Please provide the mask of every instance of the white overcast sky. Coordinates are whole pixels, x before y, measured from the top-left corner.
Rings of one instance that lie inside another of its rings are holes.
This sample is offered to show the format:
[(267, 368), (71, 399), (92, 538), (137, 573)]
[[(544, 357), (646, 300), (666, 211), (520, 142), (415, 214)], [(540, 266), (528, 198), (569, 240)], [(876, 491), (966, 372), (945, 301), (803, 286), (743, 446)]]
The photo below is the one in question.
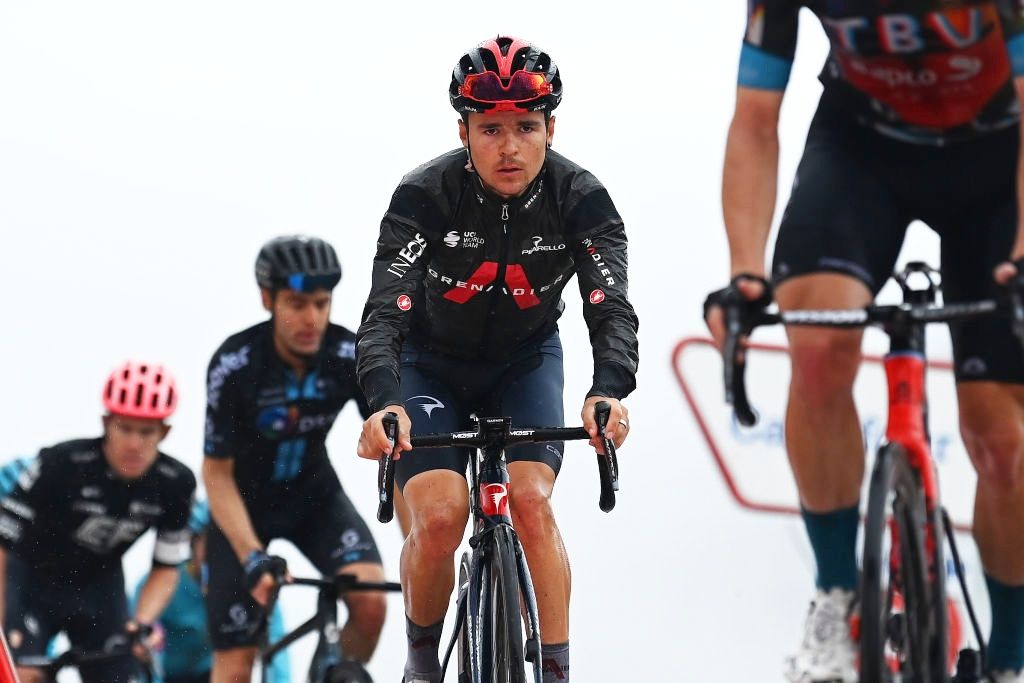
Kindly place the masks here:
[[(572, 651), (576, 681), (699, 680), (713, 682), (775, 679), (784, 655), (797, 644), (812, 577), (800, 525), (793, 519), (742, 512), (729, 497), (670, 372), (669, 353), (679, 338), (701, 332), (700, 301), (728, 275), (719, 199), (723, 148), (734, 99), (736, 66), (745, 13), (745, 2), (586, 2), (567, 0), (539, 5), (451, 2), (73, 2), (34, 1), (0, 4), (0, 291), (5, 292), (0, 333), (0, 428), (3, 457), (32, 453), (45, 444), (99, 433), (99, 389), (106, 372), (125, 356), (164, 360), (178, 376), (183, 398), (165, 449), (197, 469), (201, 461), (204, 371), (211, 354), (226, 336), (263, 318), (251, 266), (261, 242), (280, 233), (305, 232), (328, 238), (338, 249), (346, 273), (335, 298), (333, 320), (354, 329), (365, 299), (378, 225), (396, 183), (411, 168), (457, 145), (456, 119), (446, 95), (451, 68), (463, 50), (496, 33), (520, 35), (550, 51), (562, 71), (565, 88), (554, 145), (603, 180), (626, 222), (630, 240), (631, 296), (641, 319), (641, 388), (629, 399), (634, 434), (621, 454), (622, 486), (619, 508), (608, 516), (598, 511), (594, 458), (581, 447), (570, 448), (555, 499), (573, 564)], [(780, 192), (784, 200), (820, 88), (815, 78), (827, 46), (814, 17), (805, 14), (796, 66), (783, 111)], [(358, 417), (349, 407), (330, 436), (329, 447), (346, 489), (372, 520), (375, 466), (353, 456)], [(575, 417), (589, 383), (591, 362), (575, 284), (569, 284), (563, 338), (567, 351), (567, 414)], [(400, 601), (396, 599), (373, 672), (379, 681), (397, 679), (405, 649)], [(373, 523), (390, 575), (397, 576), (399, 531)], [(919, 256), (933, 257), (935, 241), (921, 229), (909, 242)], [(129, 575), (145, 570), (147, 548), (129, 555)], [(288, 606), (293, 622), (306, 604)]]

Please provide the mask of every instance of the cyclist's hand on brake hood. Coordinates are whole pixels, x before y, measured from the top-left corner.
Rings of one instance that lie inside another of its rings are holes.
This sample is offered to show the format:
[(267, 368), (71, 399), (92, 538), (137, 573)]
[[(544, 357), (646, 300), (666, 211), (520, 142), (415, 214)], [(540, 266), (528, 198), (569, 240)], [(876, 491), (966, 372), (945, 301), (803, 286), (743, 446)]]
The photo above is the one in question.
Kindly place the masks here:
[(586, 399), (581, 414), (584, 428), (591, 436), (590, 443), (598, 452), (604, 454), (604, 448), (602, 439), (598, 432), (595, 414), (595, 405), (601, 401), (608, 402), (611, 408), (606, 431), (604, 437), (612, 439), (616, 449), (623, 444), (629, 432), (628, 409), (617, 399), (600, 396), (591, 396)]
[(386, 435), (382, 421), (383, 416), (389, 412), (397, 414), (398, 418), (398, 430), (393, 459), (398, 460), (402, 451), (412, 450), (410, 439), (411, 422), (403, 406), (399, 405), (390, 405), (375, 413), (364, 421), (357, 448), (357, 454), (361, 457), (377, 461), (386, 452), (391, 449), (391, 445)]
[(704, 303), (704, 319), (717, 347), (721, 351), (725, 342), (726, 332), (723, 307), (737, 296), (750, 303), (750, 307), (765, 308), (770, 305), (773, 299), (773, 293), (771, 285), (763, 276), (747, 273), (741, 273), (733, 277), (728, 286), (710, 293)]

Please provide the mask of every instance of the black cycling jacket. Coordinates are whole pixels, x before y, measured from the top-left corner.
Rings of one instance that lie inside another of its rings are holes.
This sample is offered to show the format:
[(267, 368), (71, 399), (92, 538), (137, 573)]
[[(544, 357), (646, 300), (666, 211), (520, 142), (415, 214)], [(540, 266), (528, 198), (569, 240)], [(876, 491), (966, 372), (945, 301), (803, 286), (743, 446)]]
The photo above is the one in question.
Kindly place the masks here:
[(420, 345), (458, 357), (501, 360), (513, 350), (544, 339), (554, 331), (564, 306), (560, 294), (573, 273), (577, 274), (594, 356), (594, 384), (589, 394), (622, 398), (633, 391), (638, 360), (637, 317), (627, 297), (627, 242), (623, 223), (604, 186), (591, 174), (550, 149), (543, 169), (522, 197), (505, 200), (485, 190), (476, 174), (468, 168), (466, 151), (459, 148), (425, 164), (403, 178), (382, 221), (373, 270), (372, 286), (357, 336), (357, 376), (372, 410), (400, 402), (398, 373), (400, 347), (406, 338)]

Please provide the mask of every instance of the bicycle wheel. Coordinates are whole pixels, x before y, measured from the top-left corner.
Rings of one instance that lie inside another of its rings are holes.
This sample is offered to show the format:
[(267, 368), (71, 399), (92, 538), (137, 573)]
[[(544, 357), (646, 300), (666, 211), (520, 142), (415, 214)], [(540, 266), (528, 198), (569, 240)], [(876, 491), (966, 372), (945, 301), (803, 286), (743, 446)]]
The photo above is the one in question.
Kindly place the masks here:
[(491, 683), (525, 683), (525, 663), (518, 574), (514, 542), (509, 527), (499, 526), (494, 530), (490, 573), (491, 597), (490, 604)]
[[(468, 615), (464, 615), (457, 639), (458, 683), (471, 683), (472, 677), (471, 650), (469, 636)], [(468, 607), (468, 597), (470, 570), (470, 556), (468, 552), (462, 555), (460, 563), (458, 588), (459, 594), (459, 609), (465, 612)]]
[[(899, 681), (903, 683), (933, 683), (930, 677), (933, 671), (943, 680), (946, 656), (944, 572), (941, 561), (931, 565), (942, 570), (929, 572), (924, 536), (930, 522), (917, 474), (910, 466), (903, 447), (890, 443), (879, 450), (871, 478), (864, 534), (863, 568), (861, 583), (860, 655), (861, 681)], [(931, 543), (937, 556), (941, 560), (941, 544)]]

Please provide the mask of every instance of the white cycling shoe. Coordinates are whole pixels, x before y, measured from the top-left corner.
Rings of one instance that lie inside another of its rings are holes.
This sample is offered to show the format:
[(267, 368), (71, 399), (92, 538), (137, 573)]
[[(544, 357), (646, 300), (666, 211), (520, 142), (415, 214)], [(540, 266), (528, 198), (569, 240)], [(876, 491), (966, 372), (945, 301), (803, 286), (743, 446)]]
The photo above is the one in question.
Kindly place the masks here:
[(855, 599), (855, 593), (836, 588), (826, 592), (819, 590), (811, 603), (805, 626), (804, 638), (798, 653), (786, 659), (785, 677), (791, 683), (858, 683), (858, 676), (856, 668), (857, 648), (851, 637), (849, 620)]
[(993, 683), (1024, 683), (1024, 670), (1018, 671), (998, 671), (992, 672), (991, 676)]

